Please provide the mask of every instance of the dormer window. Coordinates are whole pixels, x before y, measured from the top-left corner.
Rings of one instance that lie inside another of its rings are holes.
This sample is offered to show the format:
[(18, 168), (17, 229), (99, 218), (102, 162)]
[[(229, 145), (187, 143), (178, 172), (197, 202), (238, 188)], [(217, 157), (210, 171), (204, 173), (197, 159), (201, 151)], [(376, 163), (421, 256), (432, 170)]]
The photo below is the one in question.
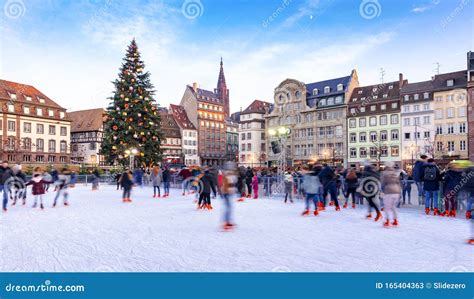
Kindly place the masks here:
[(344, 90), (343, 89), (343, 84), (338, 84), (337, 86), (337, 90), (340, 91)]
[(393, 85), (389, 85), (389, 90), (393, 89)]
[(23, 109), (24, 114), (30, 114), (30, 108), (28, 106), (24, 106)]
[(454, 79), (450, 79), (446, 81), (446, 85), (449, 86), (453, 86), (454, 84)]
[(414, 100), (419, 100), (419, 94), (415, 94), (414, 96)]
[(383, 94), (383, 98), (387, 98), (388, 96), (388, 94)]
[(65, 113), (61, 111), (60, 113), (60, 117), (62, 120), (65, 116)]
[(43, 98), (39, 98), (38, 96), (38, 101), (43, 104), (45, 103), (45, 100)]
[(357, 98), (353, 98), (352, 101), (355, 102), (357, 101)]
[(301, 96), (301, 92), (300, 91), (296, 91), (295, 95), (298, 100)]
[(319, 92), (317, 88), (314, 88), (312, 92), (313, 95), (318, 95), (318, 91)]
[(377, 88), (373, 88), (372, 91), (373, 92), (377, 92)]
[(48, 115), (51, 117), (55, 116), (54, 115), (54, 111), (52, 109), (48, 109)]
[(10, 95), (10, 99), (12, 100), (16, 100), (17, 99), (17, 95), (13, 93), (8, 94)]
[(409, 95), (405, 95), (404, 97), (404, 101), (409, 101)]
[(359, 89), (358, 94), (362, 94), (362, 92), (364, 91), (360, 90)]
[(8, 104), (8, 112), (14, 112), (15, 111), (14, 106), (13, 104)]
[(378, 97), (378, 95), (374, 95), (373, 98), (373, 99), (377, 99)]
[(25, 96), (26, 100), (28, 101), (32, 101), (32, 98), (29, 96)]
[(43, 111), (42, 108), (37, 108), (36, 111), (37, 109), (37, 114), (38, 116), (42, 116), (43, 115)]
[(424, 99), (428, 99), (429, 97), (429, 93), (427, 92), (426, 91), (423, 95)]
[(330, 92), (330, 88), (331, 87), (328, 86), (324, 87), (324, 91), (325, 93), (329, 93)]

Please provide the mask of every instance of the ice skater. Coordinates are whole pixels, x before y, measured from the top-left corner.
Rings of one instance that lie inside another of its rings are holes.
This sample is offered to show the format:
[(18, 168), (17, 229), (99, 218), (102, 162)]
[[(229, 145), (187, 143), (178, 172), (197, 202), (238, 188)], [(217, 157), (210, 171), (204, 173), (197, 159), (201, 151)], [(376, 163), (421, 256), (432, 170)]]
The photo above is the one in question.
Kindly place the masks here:
[(232, 220), (232, 199), (238, 191), (237, 186), (238, 181), (237, 174), (237, 168), (235, 162), (227, 162), (224, 167), (223, 178), (222, 183), (222, 187), (220, 191), (222, 198), (224, 202), (223, 225), (223, 230), (228, 231), (234, 228), (236, 224)]
[(32, 194), (34, 197), (34, 203), (32, 207), (32, 208), (36, 208), (37, 207), (38, 199), (40, 203), (40, 209), (44, 210), (43, 199), (43, 195), (45, 194), (46, 190), (46, 186), (53, 182), (51, 181), (47, 181), (44, 177), (41, 168), (37, 167), (34, 171), (33, 174), (32, 179), (26, 183), (26, 186), (32, 185)]
[(62, 195), (63, 199), (63, 203), (65, 207), (69, 205), (68, 201), (69, 193), (68, 191), (70, 182), (71, 182), (71, 174), (69, 169), (65, 168), (63, 168), (60, 174), (58, 174), (57, 184), (56, 189), (57, 187), (57, 192), (55, 198), (54, 197), (53, 207), (55, 207), (60, 196)]
[(368, 210), (368, 215), (366, 216), (367, 220), (372, 218), (372, 213), (371, 215), (372, 207), (376, 212), (376, 216), (374, 220), (377, 221), (383, 217), (378, 206), (375, 202), (376, 197), (379, 196), (380, 188), (380, 180), (378, 172), (376, 172), (375, 167), (369, 162), (371, 161), (366, 161), (364, 167), (362, 174), (362, 178), (361, 183), (358, 190), (361, 195), (366, 199), (369, 205)]
[(258, 177), (256, 173), (255, 173), (252, 179), (252, 184), (253, 192), (254, 196), (253, 197), (254, 199), (258, 199), (259, 193), (259, 186)]
[(161, 169), (157, 166), (155, 166), (152, 171), (151, 176), (151, 181), (153, 185), (153, 198), (159, 198), (160, 196), (160, 188), (162, 181), (162, 173)]
[(120, 185), (123, 190), (122, 201), (128, 203), (128, 202), (132, 202), (131, 197), (131, 191), (134, 184), (133, 182), (133, 178), (131, 170), (128, 169), (122, 173), (119, 180)]
[(198, 205), (198, 209), (203, 209), (212, 210), (213, 208), (211, 204), (211, 191), (216, 194), (216, 187), (214, 182), (214, 178), (210, 172), (209, 173), (209, 169), (205, 169), (204, 173), (199, 177), (200, 181), (201, 188), (200, 192)]
[(287, 203), (288, 198), (290, 202), (293, 203), (293, 177), (289, 172), (285, 172), (284, 177), (284, 182), (285, 196), (284, 203)]
[[(381, 176), (381, 187), (383, 195), (385, 206), (386, 220), (383, 227), (391, 227), (389, 225), (398, 226), (397, 206), (400, 199), (401, 189), (400, 180), (400, 176), (399, 172), (394, 167), (393, 162), (387, 162), (384, 170)], [(393, 213), (393, 221), (391, 224), (390, 221), (391, 213)]]
[(313, 169), (305, 174), (304, 173), (303, 180), (303, 188), (305, 195), (305, 210), (303, 211), (302, 216), (306, 216), (310, 214), (310, 210), (311, 200), (314, 204), (314, 209), (313, 213), (315, 217), (319, 214), (318, 209), (318, 203), (321, 199), (319, 194), (322, 187), (318, 174), (317, 170), (314, 166)]

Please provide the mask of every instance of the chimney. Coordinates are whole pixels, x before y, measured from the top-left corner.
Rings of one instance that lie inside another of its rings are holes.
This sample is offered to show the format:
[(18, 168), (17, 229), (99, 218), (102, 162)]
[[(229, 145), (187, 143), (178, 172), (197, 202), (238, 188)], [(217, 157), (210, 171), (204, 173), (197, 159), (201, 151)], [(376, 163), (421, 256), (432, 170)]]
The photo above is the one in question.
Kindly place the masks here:
[(196, 94), (197, 92), (198, 86), (197, 82), (193, 82), (193, 89)]
[(399, 73), (399, 88), (402, 88), (404, 83), (403, 76), (403, 74), (401, 73)]

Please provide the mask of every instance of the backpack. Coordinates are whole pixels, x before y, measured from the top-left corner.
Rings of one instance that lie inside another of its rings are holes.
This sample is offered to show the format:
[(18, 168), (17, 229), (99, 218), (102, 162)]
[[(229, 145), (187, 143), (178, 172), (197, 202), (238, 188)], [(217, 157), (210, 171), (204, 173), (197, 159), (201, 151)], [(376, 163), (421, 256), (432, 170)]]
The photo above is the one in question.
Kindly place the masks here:
[(432, 181), (436, 180), (437, 176), (437, 168), (434, 166), (427, 166), (424, 171), (424, 180), (427, 181)]

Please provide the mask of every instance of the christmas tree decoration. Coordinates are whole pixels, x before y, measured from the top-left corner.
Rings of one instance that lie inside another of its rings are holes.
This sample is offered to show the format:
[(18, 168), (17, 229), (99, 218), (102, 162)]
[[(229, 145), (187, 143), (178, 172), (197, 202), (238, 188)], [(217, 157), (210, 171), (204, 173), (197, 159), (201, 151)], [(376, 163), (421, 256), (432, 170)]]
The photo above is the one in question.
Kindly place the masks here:
[(101, 148), (101, 152), (109, 164), (120, 165), (125, 166), (129, 165), (129, 157), (126, 153), (133, 149), (137, 150), (135, 157), (136, 165), (143, 165), (147, 166), (155, 164), (161, 160), (161, 146), (160, 116), (156, 112), (157, 103), (153, 98), (154, 91), (153, 86), (150, 81), (150, 73), (145, 71), (143, 61), (141, 61), (139, 52), (135, 40), (132, 41), (127, 49), (118, 77), (113, 83), (115, 87), (114, 95), (110, 99), (111, 101), (106, 113), (107, 117), (104, 126), (104, 136)]

